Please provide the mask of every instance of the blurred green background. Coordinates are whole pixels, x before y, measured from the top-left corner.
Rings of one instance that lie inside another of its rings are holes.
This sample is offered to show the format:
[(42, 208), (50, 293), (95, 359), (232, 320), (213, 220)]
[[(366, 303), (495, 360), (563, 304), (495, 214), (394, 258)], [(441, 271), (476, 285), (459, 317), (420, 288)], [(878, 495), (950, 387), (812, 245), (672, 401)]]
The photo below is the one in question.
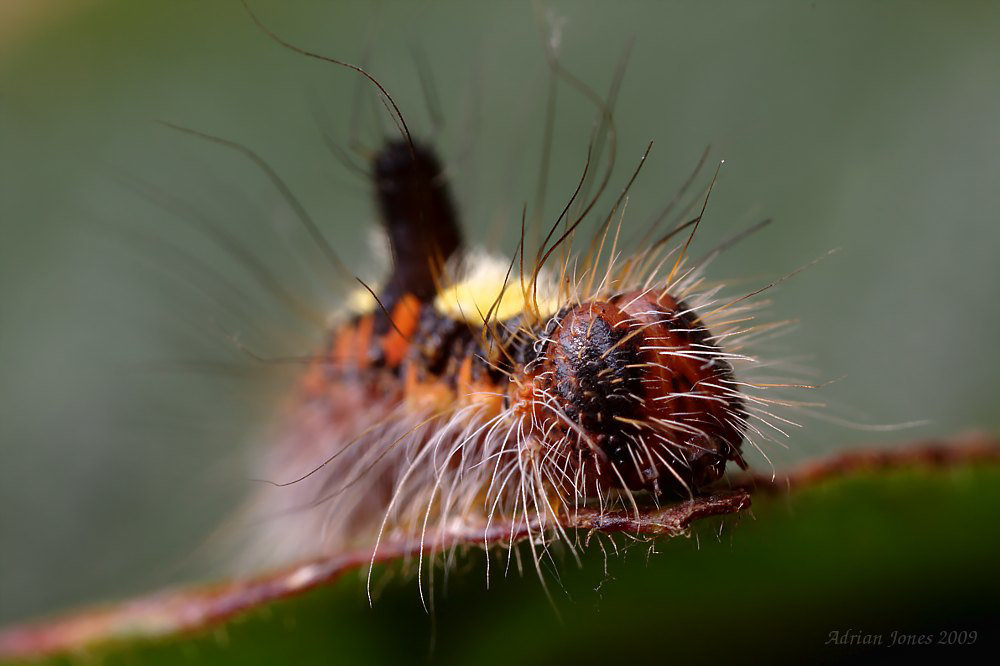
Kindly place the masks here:
[[(292, 54), (262, 36), (236, 2), (93, 0), (86, 2), (10, 3), (0, 42), (0, 623), (208, 574), (204, 558), (192, 554), (248, 488), (245, 454), (295, 373), (257, 366), (233, 349), (228, 332), (268, 357), (307, 353), (322, 331), (289, 315), (248, 273), (190, 224), (135, 193), (137, 179), (190, 203), (265, 260), (282, 284), (322, 311), (335, 308), (340, 295), (328, 270), (261, 174), (233, 154), (159, 127), (158, 118), (244, 142), (263, 155), (290, 184), (355, 271), (371, 277), (367, 235), (373, 215), (367, 186), (324, 149), (322, 131), (346, 146), (359, 82), (350, 72)], [(767, 450), (777, 466), (842, 448), (946, 434), (975, 427), (1000, 431), (996, 375), (1000, 335), (1000, 188), (1000, 9), (993, 3), (847, 2), (691, 2), (658, 3), (548, 2), (542, 7), (562, 17), (560, 55), (565, 66), (603, 93), (629, 40), (635, 42), (617, 109), (620, 187), (651, 139), (654, 152), (631, 192), (628, 219), (641, 222), (672, 196), (707, 145), (726, 162), (698, 242), (702, 249), (765, 216), (777, 222), (718, 260), (710, 275), (761, 285), (838, 246), (842, 251), (780, 286), (767, 317), (800, 319), (798, 329), (776, 344), (777, 354), (814, 370), (817, 381), (839, 379), (819, 394), (830, 415), (873, 425), (928, 419), (929, 426), (874, 434), (810, 418), (783, 448)], [(447, 121), (436, 141), (447, 160), (470, 236), (511, 252), (522, 203), (533, 200), (548, 84), (538, 18), (530, 3), (280, 2), (257, 0), (253, 5), (267, 24), (295, 43), (368, 66), (392, 93), (418, 136), (432, 132), (412, 52), (425, 52)], [(583, 97), (563, 85), (556, 106), (557, 130), (546, 212), (552, 218), (578, 178), (595, 112)], [(362, 141), (378, 143), (368, 97), (362, 95)], [(226, 361), (191, 373), (176, 361)]]

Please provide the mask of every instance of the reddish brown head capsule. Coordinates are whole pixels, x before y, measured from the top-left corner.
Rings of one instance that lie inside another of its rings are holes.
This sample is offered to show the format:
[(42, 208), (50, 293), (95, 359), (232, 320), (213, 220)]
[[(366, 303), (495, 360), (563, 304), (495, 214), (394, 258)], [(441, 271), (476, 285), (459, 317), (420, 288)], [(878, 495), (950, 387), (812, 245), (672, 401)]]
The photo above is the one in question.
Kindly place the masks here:
[(562, 311), (553, 317), (536, 347), (538, 355), (526, 369), (525, 381), (530, 385), (533, 422), (549, 455), (564, 461), (570, 485), (597, 490), (612, 488), (690, 493), (720, 477), (729, 459), (742, 464), (740, 452), (745, 417), (741, 401), (732, 384), (732, 368), (698, 317), (685, 304), (667, 295), (632, 291), (604, 301), (587, 302)]

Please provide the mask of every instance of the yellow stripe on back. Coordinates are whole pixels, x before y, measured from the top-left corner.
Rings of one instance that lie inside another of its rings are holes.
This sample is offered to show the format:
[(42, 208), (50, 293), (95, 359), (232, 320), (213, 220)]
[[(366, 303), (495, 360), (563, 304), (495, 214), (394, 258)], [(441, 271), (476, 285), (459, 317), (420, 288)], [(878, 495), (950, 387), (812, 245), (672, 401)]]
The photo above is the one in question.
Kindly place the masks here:
[[(453, 319), (473, 325), (481, 325), (488, 312), (492, 309), (491, 319), (501, 321), (507, 320), (524, 312), (528, 304), (518, 275), (507, 276), (508, 266), (495, 258), (475, 255), (469, 262), (472, 270), (462, 279), (440, 291), (434, 301), (434, 306), (437, 311)], [(557, 295), (549, 280), (540, 275), (536, 296), (539, 316), (546, 317), (555, 313), (559, 307)], [(532, 299), (530, 289), (527, 298)]]

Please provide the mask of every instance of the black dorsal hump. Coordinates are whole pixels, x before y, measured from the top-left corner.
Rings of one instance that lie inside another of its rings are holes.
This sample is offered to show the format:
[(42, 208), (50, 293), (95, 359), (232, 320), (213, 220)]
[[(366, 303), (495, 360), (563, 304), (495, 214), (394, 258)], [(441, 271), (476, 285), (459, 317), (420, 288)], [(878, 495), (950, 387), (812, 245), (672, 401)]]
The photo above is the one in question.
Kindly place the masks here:
[(438, 158), (429, 146), (397, 138), (387, 142), (374, 158), (373, 170), (376, 200), (380, 216), (388, 237), (393, 261), (392, 272), (382, 291), (383, 302), (387, 307), (405, 293), (411, 293), (423, 302), (433, 299), (439, 287), (442, 265), (461, 246), (461, 236), (455, 207)]

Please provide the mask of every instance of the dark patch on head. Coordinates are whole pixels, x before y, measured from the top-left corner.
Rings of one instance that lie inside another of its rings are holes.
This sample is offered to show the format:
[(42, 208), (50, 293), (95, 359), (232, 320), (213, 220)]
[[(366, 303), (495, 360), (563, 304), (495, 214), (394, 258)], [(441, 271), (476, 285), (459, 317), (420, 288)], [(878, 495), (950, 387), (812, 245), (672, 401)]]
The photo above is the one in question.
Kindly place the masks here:
[(666, 296), (657, 301), (635, 291), (605, 301), (579, 305), (552, 318), (546, 325), (541, 353), (525, 374), (549, 403), (537, 405), (536, 412), (553, 430), (548, 439), (559, 446), (573, 446), (566, 465), (585, 465), (587, 484), (684, 495), (720, 478), (729, 459), (742, 463), (739, 450), (744, 432), (738, 421), (744, 415), (741, 399), (721, 383), (732, 379), (734, 373), (706, 327), (687, 305)]
[[(629, 336), (630, 327), (622, 325), (621, 312), (612, 305), (604, 303), (565, 309), (549, 321), (545, 330), (547, 339), (543, 355), (539, 358), (538, 369), (543, 385), (566, 417), (581, 428), (586, 435), (578, 446), (590, 456), (595, 445), (607, 460), (621, 470), (635, 469), (624, 430), (632, 427), (625, 421), (642, 417), (644, 391), (642, 370), (636, 367), (641, 357), (639, 348), (641, 336)], [(567, 424), (562, 424), (562, 430), (569, 430)]]
[(555, 390), (564, 401), (567, 415), (587, 430), (607, 438), (620, 429), (621, 423), (616, 417), (635, 418), (639, 404), (629, 394), (642, 395), (641, 375), (627, 366), (638, 361), (634, 338), (623, 342), (627, 328), (614, 328), (604, 315), (597, 314), (592, 317), (576, 316), (560, 328), (556, 342), (559, 352), (554, 354)]

